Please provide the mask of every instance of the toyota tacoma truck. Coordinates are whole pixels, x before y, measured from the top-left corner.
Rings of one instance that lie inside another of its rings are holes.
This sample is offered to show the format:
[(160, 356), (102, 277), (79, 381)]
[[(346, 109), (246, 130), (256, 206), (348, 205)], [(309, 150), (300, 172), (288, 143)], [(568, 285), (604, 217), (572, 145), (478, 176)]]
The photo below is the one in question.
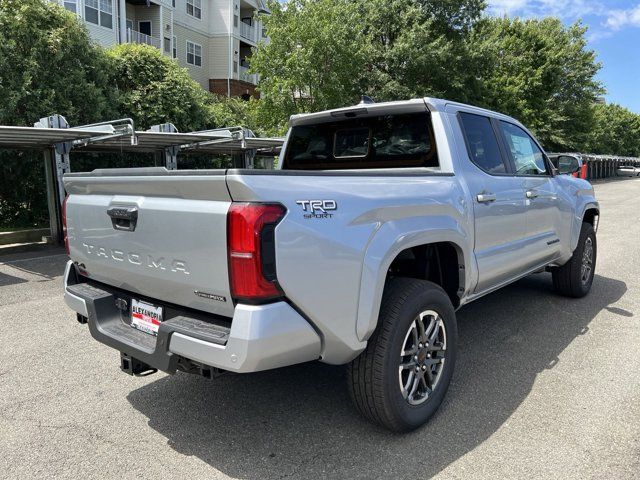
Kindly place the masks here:
[(555, 289), (562, 295), (579, 298), (589, 293), (594, 277), (599, 206), (590, 183), (567, 175), (558, 175), (535, 137), (517, 120), (495, 112), (443, 100), (426, 98), (392, 103), (363, 103), (347, 108), (293, 116), (276, 170), (227, 169), (223, 170), (110, 169), (64, 175), (66, 244), (70, 257), (64, 277), (64, 299), (96, 340), (121, 352), (121, 369), (130, 374), (182, 371), (212, 377), (222, 372), (254, 372), (312, 361), (348, 365), (348, 385), (357, 409), (367, 418), (391, 430), (406, 431), (422, 425), (436, 411), (450, 383), (456, 360), (457, 338), (456, 309), (532, 273), (550, 271)]

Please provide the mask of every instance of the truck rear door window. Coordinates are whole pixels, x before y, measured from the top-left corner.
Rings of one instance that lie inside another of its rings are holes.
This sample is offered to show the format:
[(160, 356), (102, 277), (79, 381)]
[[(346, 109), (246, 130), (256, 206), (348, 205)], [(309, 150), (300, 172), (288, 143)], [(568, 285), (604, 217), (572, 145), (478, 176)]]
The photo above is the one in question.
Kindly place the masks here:
[(460, 112), (460, 117), (470, 158), (473, 163), (486, 172), (490, 174), (502, 174), (506, 173), (506, 168), (500, 150), (495, 132), (488, 117), (468, 113)]
[(327, 169), (388, 168), (423, 167), (437, 167), (438, 163), (429, 113), (389, 115), (349, 119), (313, 125), (302, 125), (291, 128), (283, 165), (284, 169), (316, 170)]

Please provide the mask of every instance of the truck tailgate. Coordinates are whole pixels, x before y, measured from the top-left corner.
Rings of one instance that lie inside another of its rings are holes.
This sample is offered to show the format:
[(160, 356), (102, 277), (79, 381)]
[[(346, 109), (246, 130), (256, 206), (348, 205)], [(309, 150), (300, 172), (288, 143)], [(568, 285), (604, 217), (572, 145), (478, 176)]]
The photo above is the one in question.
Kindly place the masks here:
[(91, 279), (164, 302), (231, 317), (234, 310), (230, 295), (227, 259), (226, 219), (231, 200), (226, 185), (224, 171), (168, 172), (163, 169), (143, 169), (135, 173), (128, 169), (126, 176), (117, 171), (95, 171), (89, 174), (73, 174), (65, 176), (65, 188), (69, 195), (66, 207), (67, 229), (71, 259), (83, 269)]

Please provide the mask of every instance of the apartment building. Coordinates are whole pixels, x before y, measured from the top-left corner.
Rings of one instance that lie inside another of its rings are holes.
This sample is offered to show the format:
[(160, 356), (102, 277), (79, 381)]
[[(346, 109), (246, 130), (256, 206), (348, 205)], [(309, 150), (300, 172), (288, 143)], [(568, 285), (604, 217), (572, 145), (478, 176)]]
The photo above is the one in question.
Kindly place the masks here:
[(264, 0), (53, 0), (75, 13), (86, 26), (91, 36), (101, 45), (107, 47), (121, 43), (138, 43), (147, 44), (159, 49), (163, 54), (176, 59), (180, 65), (188, 69), (192, 77), (206, 89), (219, 94), (247, 98), (256, 95), (257, 75), (248, 73), (252, 48), (262, 41), (268, 41), (261, 21), (256, 17), (260, 13), (268, 13)]

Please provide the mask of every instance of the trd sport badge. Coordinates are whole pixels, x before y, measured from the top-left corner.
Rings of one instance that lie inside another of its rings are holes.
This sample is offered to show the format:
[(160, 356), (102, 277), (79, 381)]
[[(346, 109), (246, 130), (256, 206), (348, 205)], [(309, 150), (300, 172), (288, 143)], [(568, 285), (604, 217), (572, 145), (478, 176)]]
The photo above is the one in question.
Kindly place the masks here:
[(337, 202), (334, 200), (299, 200), (295, 202), (301, 206), (304, 212), (304, 219), (325, 219), (333, 217), (333, 213), (328, 213), (337, 210)]

